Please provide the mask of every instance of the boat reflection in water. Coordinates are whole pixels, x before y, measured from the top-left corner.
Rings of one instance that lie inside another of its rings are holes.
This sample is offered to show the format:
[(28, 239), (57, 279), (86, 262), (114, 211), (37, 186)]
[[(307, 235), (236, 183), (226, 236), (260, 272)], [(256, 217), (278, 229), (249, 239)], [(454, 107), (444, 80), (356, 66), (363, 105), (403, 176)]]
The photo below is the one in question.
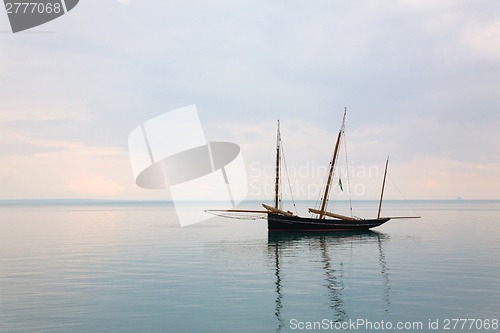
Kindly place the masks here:
[[(375, 280), (381, 281), (379, 294), (382, 298), (382, 303), (386, 304), (384, 312), (389, 313), (390, 295), (389, 272), (383, 247), (384, 242), (389, 241), (389, 236), (383, 233), (367, 230), (368, 231), (324, 232), (317, 233), (309, 232), (268, 232), (268, 254), (275, 267), (275, 314), (278, 324), (276, 332), (280, 332), (288, 327), (288, 322), (292, 317), (284, 315), (287, 311), (287, 297), (302, 294), (308, 297), (305, 293), (309, 290), (325, 287), (324, 291), (320, 291), (327, 299), (328, 309), (326, 309), (328, 318), (336, 322), (343, 322), (348, 321), (350, 317), (349, 310), (350, 299), (349, 290), (355, 277), (352, 271), (355, 267), (350, 267), (349, 262), (352, 258), (345, 254), (348, 250), (351, 254), (356, 251), (356, 247), (369, 247), (368, 252), (378, 255), (378, 269), (382, 279), (375, 277)], [(319, 270), (310, 267), (319, 264), (322, 272), (322, 285), (318, 287), (318, 279), (309, 275)], [(318, 301), (309, 300), (312, 304), (315, 311), (324, 313), (325, 309), (318, 309)], [(301, 281), (294, 280), (293, 274), (302, 274)], [(306, 317), (308, 309), (308, 305), (304, 303), (303, 307)], [(369, 287), (377, 288), (377, 284)], [(300, 255), (307, 252), (305, 256)], [(316, 320), (321, 319), (316, 316)]]

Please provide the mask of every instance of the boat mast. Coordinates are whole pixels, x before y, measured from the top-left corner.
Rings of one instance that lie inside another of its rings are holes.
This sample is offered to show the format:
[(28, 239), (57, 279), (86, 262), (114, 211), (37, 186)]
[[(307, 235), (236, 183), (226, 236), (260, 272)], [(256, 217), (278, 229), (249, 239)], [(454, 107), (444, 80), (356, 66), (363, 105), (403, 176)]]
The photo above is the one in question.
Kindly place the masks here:
[(339, 131), (332, 159), (330, 166), (329, 174), (323, 198), (319, 215), (319, 219), (324, 219), (325, 214), (326, 204), (328, 200), (329, 193), (331, 185), (333, 173), (335, 165), (335, 162), (337, 158), (342, 134), (344, 130), (345, 125), (346, 109), (345, 107), (344, 114), (341, 128)]
[(379, 205), (378, 210), (377, 219), (380, 219), (381, 210), (382, 202), (385, 186), (387, 171), (388, 168), (389, 156), (386, 161), (385, 169), (384, 174), (382, 187), (381, 192)]
[(276, 168), (275, 189), (275, 207), (273, 208), (279, 209), (279, 186), (280, 166), (280, 134), (279, 121), (278, 119), (277, 135), (276, 156)]

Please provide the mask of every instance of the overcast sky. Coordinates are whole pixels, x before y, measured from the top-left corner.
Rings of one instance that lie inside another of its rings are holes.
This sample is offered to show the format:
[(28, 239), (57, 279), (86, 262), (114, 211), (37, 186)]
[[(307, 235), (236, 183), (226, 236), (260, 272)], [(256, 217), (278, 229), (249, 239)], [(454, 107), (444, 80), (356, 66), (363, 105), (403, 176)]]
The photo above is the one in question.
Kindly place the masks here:
[[(12, 34), (5, 10), (0, 11), (0, 199), (51, 198), (157, 199), (166, 197), (164, 192), (140, 189), (134, 183), (127, 152), (127, 136), (136, 126), (157, 115), (187, 105), (196, 104), (208, 140), (235, 142), (241, 146), (250, 184), (250, 198), (267, 197), (268, 193), (257, 193), (257, 188), (268, 186), (273, 176), (264, 174), (274, 162), (276, 120), (280, 118), (288, 165), (296, 172), (290, 176), (299, 191), (306, 185), (320, 182), (316, 171), (328, 164), (344, 108), (348, 108), (346, 137), (352, 185), (367, 184), (357, 198), (377, 198), (385, 156), (391, 155), (388, 198), (401, 199), (400, 190), (406, 199), (500, 199), (500, 2), (496, 0), (463, 1), (459, 0), (354, 1), (314, 0), (189, 1), (83, 0), (69, 13), (53, 21), (23, 33)], [(304, 191), (298, 198), (317, 199)]]

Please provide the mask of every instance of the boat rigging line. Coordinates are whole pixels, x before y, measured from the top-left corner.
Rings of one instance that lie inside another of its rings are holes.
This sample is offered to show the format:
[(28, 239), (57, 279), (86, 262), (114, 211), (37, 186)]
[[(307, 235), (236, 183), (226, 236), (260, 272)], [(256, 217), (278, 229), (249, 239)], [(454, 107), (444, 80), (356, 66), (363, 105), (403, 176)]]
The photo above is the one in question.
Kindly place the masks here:
[[(282, 141), (281, 140), (281, 136), (279, 136), (279, 143), (281, 148), (282, 154), (282, 158), (285, 171), (287, 178), (291, 198), (296, 215), (298, 215), (298, 212), (294, 198), (291, 184), (289, 174), (287, 165), (286, 160), (285, 153)], [(282, 197), (282, 192), (281, 195)]]
[(344, 131), (343, 135), (344, 141), (344, 148), (346, 164), (346, 171), (348, 186), (349, 205), (350, 209), (351, 217), (354, 217), (353, 213), (352, 200), (352, 196), (349, 172), (349, 165), (347, 149), (347, 143), (345, 131)]

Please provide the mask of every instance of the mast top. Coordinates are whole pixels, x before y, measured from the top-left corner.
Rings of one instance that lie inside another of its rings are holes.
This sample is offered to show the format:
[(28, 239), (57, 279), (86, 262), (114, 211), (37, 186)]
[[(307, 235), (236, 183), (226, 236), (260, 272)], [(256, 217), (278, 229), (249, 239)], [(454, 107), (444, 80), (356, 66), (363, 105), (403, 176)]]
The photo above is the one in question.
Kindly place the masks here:
[(345, 122), (347, 110), (347, 106), (346, 108), (345, 106), (344, 111), (342, 123), (341, 131), (342, 133), (345, 129)]

